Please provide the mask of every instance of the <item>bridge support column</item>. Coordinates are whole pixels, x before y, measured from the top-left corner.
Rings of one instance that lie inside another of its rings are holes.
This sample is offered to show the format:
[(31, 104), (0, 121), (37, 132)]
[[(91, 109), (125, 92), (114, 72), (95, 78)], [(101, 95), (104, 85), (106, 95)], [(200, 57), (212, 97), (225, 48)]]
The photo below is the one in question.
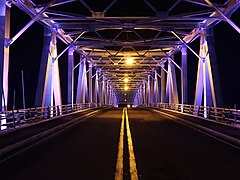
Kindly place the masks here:
[(147, 90), (146, 92), (147, 87), (147, 83), (148, 82), (144, 81), (143, 86), (143, 103), (144, 101), (143, 105), (146, 106), (147, 106)]
[(93, 88), (92, 73), (93, 73), (92, 70), (93, 70), (92, 65), (93, 64), (89, 63), (88, 78), (88, 102), (91, 103), (93, 102)]
[(142, 85), (143, 87), (142, 83), (139, 88), (139, 95), (140, 101), (138, 105), (142, 105), (143, 103), (143, 98), (142, 93), (143, 95), (142, 90), (143, 92), (143, 88)]
[(151, 78), (149, 73), (148, 77), (147, 86), (146, 94), (147, 98), (146, 97), (147, 101), (147, 106), (150, 106), (151, 100)]
[[(202, 30), (200, 37), (200, 50), (199, 54), (202, 59), (199, 59), (198, 68), (197, 78), (195, 96), (195, 100), (194, 105), (197, 106), (201, 106), (202, 104), (202, 98), (203, 100), (203, 106), (213, 106), (216, 108), (217, 106), (213, 77), (209, 52), (208, 43), (206, 39), (206, 31)], [(204, 116), (206, 117), (208, 112), (204, 112)]]
[(106, 84), (105, 89), (106, 87), (105, 92), (105, 103), (107, 106), (108, 102), (109, 88), (108, 81), (104, 84)]
[[(8, 100), (8, 81), (9, 63), (9, 45), (7, 48), (5, 45), (5, 41), (10, 38), (10, 9), (6, 4), (6, 0), (1, 0), (0, 3), (0, 92), (1, 96), (0, 101), (0, 111), (5, 111), (7, 110)], [(2, 126), (1, 125), (0, 130), (6, 129), (8, 127), (4, 126)], [(6, 120), (2, 120), (1, 122), (0, 120), (0, 124), (5, 124), (6, 122)]]
[(208, 28), (206, 31), (206, 36), (208, 45), (208, 49), (210, 57), (211, 64), (212, 70), (213, 79), (215, 88), (216, 100), (217, 107), (223, 107), (223, 101), (222, 90), (221, 86), (219, 73), (218, 68), (216, 55), (214, 43), (214, 33), (213, 28)]
[(106, 96), (107, 98), (107, 82), (105, 81), (107, 81), (105, 77), (104, 78), (102, 89), (103, 87), (102, 92), (103, 90), (103, 104), (106, 105), (107, 101), (106, 103), (107, 99)]
[(177, 104), (179, 103), (178, 99), (178, 95), (176, 79), (175, 68), (174, 64), (172, 64), (171, 60), (168, 60), (168, 72), (167, 77), (166, 90), (166, 94), (167, 102)]
[(166, 103), (166, 83), (165, 72), (163, 68), (166, 66), (163, 64), (161, 66), (161, 103)]
[(68, 102), (66, 103), (70, 104), (72, 103), (73, 105), (73, 97), (74, 99), (73, 95), (74, 91), (73, 93), (74, 88), (73, 90), (74, 86), (73, 77), (74, 76), (73, 72), (74, 64), (74, 51), (72, 47), (71, 46), (68, 50), (68, 86), (67, 88), (68, 92), (67, 94)]
[(39, 76), (37, 90), (35, 102), (35, 106), (44, 106), (61, 105), (62, 103), (61, 94), (61, 90), (59, 72), (58, 60), (56, 59), (57, 55), (56, 32), (53, 30), (45, 28), (44, 39), (44, 44), (41, 62)]
[(102, 81), (100, 80), (104, 78), (102, 74), (100, 72), (99, 76), (100, 76), (98, 80), (99, 94), (99, 99), (100, 107), (103, 103), (103, 79)]
[[(79, 66), (79, 72), (78, 81), (77, 92), (76, 99), (76, 103), (86, 103), (87, 101), (88, 94), (87, 85), (87, 78), (86, 63), (86, 59), (84, 59)], [(81, 58), (80, 61), (82, 60)]]
[(94, 78), (95, 79), (94, 83), (95, 81), (94, 88), (94, 101), (97, 105), (99, 102), (99, 81), (98, 77), (99, 79), (98, 72), (97, 70)]
[(188, 91), (187, 80), (187, 47), (183, 46), (181, 51), (182, 53), (182, 59), (181, 74), (181, 103), (183, 104), (187, 104), (188, 102), (188, 93), (187, 89)]
[(159, 103), (159, 82), (158, 78), (159, 80), (157, 70), (155, 70), (154, 76), (155, 74), (154, 79), (155, 77), (154, 82), (154, 97), (153, 102), (154, 104)]

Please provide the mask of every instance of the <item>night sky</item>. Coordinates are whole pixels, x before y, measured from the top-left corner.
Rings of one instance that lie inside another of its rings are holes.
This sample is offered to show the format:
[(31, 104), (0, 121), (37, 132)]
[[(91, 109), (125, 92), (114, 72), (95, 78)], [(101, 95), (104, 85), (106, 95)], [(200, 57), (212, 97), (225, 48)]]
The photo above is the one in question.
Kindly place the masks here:
[[(16, 92), (16, 108), (22, 108), (21, 71), (22, 70), (24, 71), (26, 102), (26, 107), (33, 107), (34, 103), (36, 90), (43, 43), (43, 26), (35, 22), (19, 39), (10, 46), (10, 58), (9, 81), (9, 95), (8, 100), (9, 104), (8, 109), (12, 109), (13, 95), (14, 89)], [(226, 107), (232, 107), (235, 103), (239, 109), (240, 107), (240, 57), (239, 53), (240, 49), (240, 34), (235, 30), (226, 22), (221, 22), (215, 26), (215, 44), (216, 50), (221, 83), (223, 95), (224, 105)], [(198, 59), (188, 50), (188, 72), (189, 84), (188, 82), (189, 90), (189, 104), (193, 104), (193, 100), (195, 89), (195, 83)], [(11, 38), (31, 19), (26, 14), (13, 5), (11, 11)], [(63, 104), (67, 104), (66, 88), (67, 90), (67, 52), (59, 60), (61, 76), (61, 80)], [(240, 11), (239, 9), (232, 15), (231, 19), (240, 27)], [(189, 45), (198, 52), (199, 46), (199, 39), (198, 39)], [(67, 46), (58, 39), (58, 52), (60, 52)], [(180, 57), (177, 53), (176, 58), (176, 62), (180, 62)], [(78, 59), (78, 55), (75, 55), (75, 59)]]

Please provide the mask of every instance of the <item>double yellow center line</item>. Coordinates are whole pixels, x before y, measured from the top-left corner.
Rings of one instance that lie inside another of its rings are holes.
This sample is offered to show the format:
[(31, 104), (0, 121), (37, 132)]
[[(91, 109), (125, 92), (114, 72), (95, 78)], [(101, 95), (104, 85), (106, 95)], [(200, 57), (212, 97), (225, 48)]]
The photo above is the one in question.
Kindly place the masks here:
[(132, 139), (131, 134), (128, 117), (127, 108), (123, 108), (122, 118), (121, 125), (119, 142), (118, 147), (118, 153), (116, 167), (115, 176), (115, 180), (123, 180), (123, 174), (124, 174), (123, 170), (124, 148), (124, 135), (125, 119), (126, 121), (127, 139), (128, 144), (129, 160), (129, 165), (130, 169), (129, 169), (131, 180), (138, 180), (138, 177), (136, 164), (134, 152)]

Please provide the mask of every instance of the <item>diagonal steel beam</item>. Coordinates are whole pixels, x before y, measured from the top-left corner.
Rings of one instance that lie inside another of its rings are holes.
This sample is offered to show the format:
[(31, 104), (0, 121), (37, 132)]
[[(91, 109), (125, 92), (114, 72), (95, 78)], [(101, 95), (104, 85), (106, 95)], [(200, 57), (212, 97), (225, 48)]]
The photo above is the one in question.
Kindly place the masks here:
[(158, 12), (156, 8), (147, 0), (144, 0), (145, 3), (157, 14), (158, 14)]
[(202, 60), (204, 59), (198, 55), (186, 42), (182, 39), (173, 31), (171, 31), (172, 34), (182, 42), (183, 42), (188, 49), (197, 57)]
[(75, 38), (63, 51), (53, 60), (55, 61), (59, 59), (72, 45), (85, 33), (84, 31), (78, 35), (77, 38)]
[(85, 0), (79, 0), (82, 4), (83, 5), (93, 14), (94, 12), (88, 5), (88, 4), (83, 1)]
[(103, 14), (104, 15), (117, 1), (118, 0), (113, 0), (104, 10), (101, 14)]
[[(226, 16), (225, 15), (222, 11), (209, 0), (205, 0), (206, 4), (207, 3), (221, 15), (238, 33), (240, 33), (240, 29), (231, 19)], [(239, 1), (238, 3), (240, 3)]]
[(9, 40), (6, 44), (7, 47), (14, 43), (30, 26), (36, 21), (39, 17), (40, 16), (50, 7), (51, 7), (51, 5), (57, 0), (53, 0), (47, 5), (38, 13), (37, 14), (34, 18), (29, 21), (29, 23), (24, 26), (14, 37)]

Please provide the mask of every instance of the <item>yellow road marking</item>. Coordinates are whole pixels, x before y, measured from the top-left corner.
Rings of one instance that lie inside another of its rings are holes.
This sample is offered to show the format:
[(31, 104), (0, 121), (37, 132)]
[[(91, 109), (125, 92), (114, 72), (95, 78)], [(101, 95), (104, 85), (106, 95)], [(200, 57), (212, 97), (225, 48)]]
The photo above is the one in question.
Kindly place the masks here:
[(136, 164), (134, 152), (133, 148), (133, 144), (131, 134), (128, 117), (127, 108), (123, 108), (122, 119), (120, 133), (118, 148), (118, 153), (116, 167), (115, 176), (115, 180), (123, 180), (123, 161), (124, 139), (124, 121), (126, 117), (127, 140), (128, 144), (129, 158), (129, 165), (130, 169), (129, 170), (131, 178), (131, 180), (138, 180), (138, 177)]
[(124, 110), (123, 108), (122, 118), (121, 125), (120, 134), (118, 148), (118, 152), (117, 161), (115, 175), (115, 180), (122, 180), (123, 178), (123, 155), (124, 141), (123, 143), (124, 135)]
[(128, 144), (129, 156), (130, 170), (131, 180), (138, 180), (138, 176), (137, 171), (136, 162), (134, 152), (132, 139), (131, 134), (129, 123), (128, 117), (127, 108), (125, 108), (126, 116), (126, 120), (127, 136)]

